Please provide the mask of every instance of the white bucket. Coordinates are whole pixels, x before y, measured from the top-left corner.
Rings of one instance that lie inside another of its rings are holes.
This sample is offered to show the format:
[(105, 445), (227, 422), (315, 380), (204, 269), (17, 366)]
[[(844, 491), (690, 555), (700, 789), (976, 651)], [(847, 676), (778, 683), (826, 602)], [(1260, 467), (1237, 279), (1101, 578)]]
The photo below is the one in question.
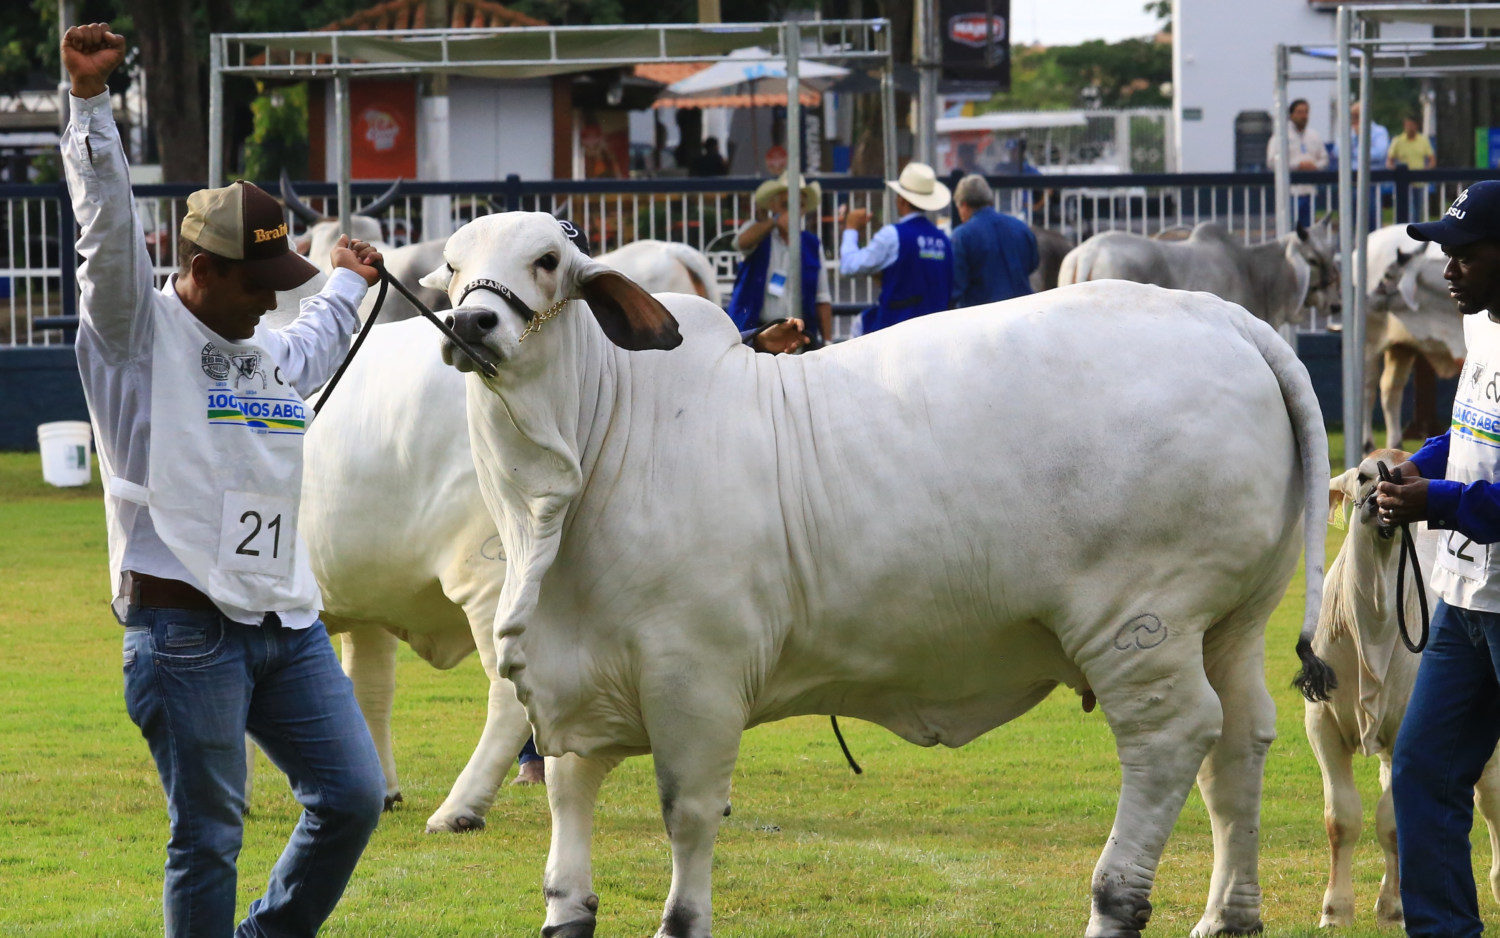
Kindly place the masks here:
[(87, 485), (91, 479), (91, 425), (85, 421), (58, 421), (38, 425), (37, 432), (44, 480), (52, 485), (62, 487)]

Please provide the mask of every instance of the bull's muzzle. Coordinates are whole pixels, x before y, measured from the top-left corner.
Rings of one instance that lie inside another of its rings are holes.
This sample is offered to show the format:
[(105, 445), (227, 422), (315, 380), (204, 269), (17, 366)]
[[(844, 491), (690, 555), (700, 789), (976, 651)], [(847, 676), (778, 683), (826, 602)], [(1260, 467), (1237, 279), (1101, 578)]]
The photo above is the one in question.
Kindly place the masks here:
[(447, 317), (447, 322), (461, 339), (472, 344), (481, 344), (486, 335), (499, 324), (499, 316), (495, 311), (485, 308), (464, 308), (460, 307)]

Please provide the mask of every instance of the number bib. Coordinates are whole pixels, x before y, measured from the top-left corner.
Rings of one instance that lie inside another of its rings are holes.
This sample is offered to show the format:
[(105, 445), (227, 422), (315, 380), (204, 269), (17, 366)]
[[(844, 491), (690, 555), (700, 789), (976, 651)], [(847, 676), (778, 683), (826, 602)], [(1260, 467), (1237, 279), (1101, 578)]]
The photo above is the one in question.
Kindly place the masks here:
[[(1467, 359), (1459, 377), (1451, 423), (1446, 478), (1466, 485), (1479, 481), (1500, 482), (1500, 325), (1493, 322), (1485, 312), (1463, 317)], [(1500, 576), (1496, 576), (1496, 557), (1485, 544), (1477, 544), (1458, 531), (1448, 531), (1438, 550), (1431, 579), (1433, 590), (1451, 605), (1471, 610), (1500, 612)]]
[(1483, 582), (1487, 575), (1489, 563), (1489, 545), (1475, 543), (1469, 538), (1456, 531), (1448, 531), (1437, 554), (1436, 565), (1466, 580), (1477, 582)]
[(174, 299), (169, 307), (154, 310), (149, 477), (144, 497), (155, 531), (204, 592), (222, 608), (255, 613), (320, 607), (321, 597), (296, 530), (301, 488), (303, 435), (311, 414), (299, 394), (285, 381), (275, 361), (255, 339), (232, 343), (209, 330)]
[(218, 557), (219, 565), (226, 570), (250, 572), (285, 578), (291, 574), (293, 551), (291, 547), (295, 533), (291, 526), (295, 507), (290, 500), (242, 492), (226, 492), (224, 498)]

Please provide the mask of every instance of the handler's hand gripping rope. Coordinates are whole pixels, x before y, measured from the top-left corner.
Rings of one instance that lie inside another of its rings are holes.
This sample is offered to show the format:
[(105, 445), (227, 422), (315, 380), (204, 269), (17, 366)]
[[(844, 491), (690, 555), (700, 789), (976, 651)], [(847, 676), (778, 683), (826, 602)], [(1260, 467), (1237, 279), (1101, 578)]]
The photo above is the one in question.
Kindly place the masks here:
[[(1400, 528), (1402, 544), (1398, 547), (1399, 554), (1396, 601), (1398, 632), (1403, 643), (1411, 653), (1419, 654), (1424, 650), (1429, 640), (1430, 618), (1424, 583), (1415, 546), (1407, 524), (1403, 523), (1397, 526), (1379, 524), (1380, 532), (1385, 536), (1396, 527)], [(1410, 638), (1405, 618), (1404, 592), (1405, 572), (1409, 556), (1418, 593), (1422, 620), (1419, 640), (1415, 642)], [(1401, 481), (1399, 474), (1393, 474), (1383, 461), (1377, 461), (1379, 480), (1399, 485)]]
[(320, 398), (313, 408), (315, 415), (326, 403), (334, 389), (375, 324), (386, 298), (389, 286), (393, 286), (416, 307), (420, 314), (431, 322), (488, 377), (494, 377), (496, 373), (494, 367), (484, 360), (440, 318), (398, 280), (388, 273), (382, 261), (376, 261), (373, 265), (379, 276), (379, 288), (374, 306), (344, 360), (323, 390)]

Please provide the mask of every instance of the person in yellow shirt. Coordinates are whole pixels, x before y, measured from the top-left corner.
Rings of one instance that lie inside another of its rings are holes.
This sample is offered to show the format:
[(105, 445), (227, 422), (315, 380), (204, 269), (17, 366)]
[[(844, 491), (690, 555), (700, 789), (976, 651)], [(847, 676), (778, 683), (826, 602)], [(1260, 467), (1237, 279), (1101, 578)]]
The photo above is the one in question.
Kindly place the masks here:
[[(1391, 142), (1386, 155), (1386, 167), (1393, 168), (1399, 165), (1412, 170), (1429, 169), (1435, 165), (1435, 152), (1427, 136), (1421, 133), (1418, 121), (1413, 115), (1404, 118), (1404, 132)], [(1409, 220), (1416, 221), (1418, 208), (1425, 201), (1426, 187), (1414, 185), (1408, 189), (1409, 209)]]

